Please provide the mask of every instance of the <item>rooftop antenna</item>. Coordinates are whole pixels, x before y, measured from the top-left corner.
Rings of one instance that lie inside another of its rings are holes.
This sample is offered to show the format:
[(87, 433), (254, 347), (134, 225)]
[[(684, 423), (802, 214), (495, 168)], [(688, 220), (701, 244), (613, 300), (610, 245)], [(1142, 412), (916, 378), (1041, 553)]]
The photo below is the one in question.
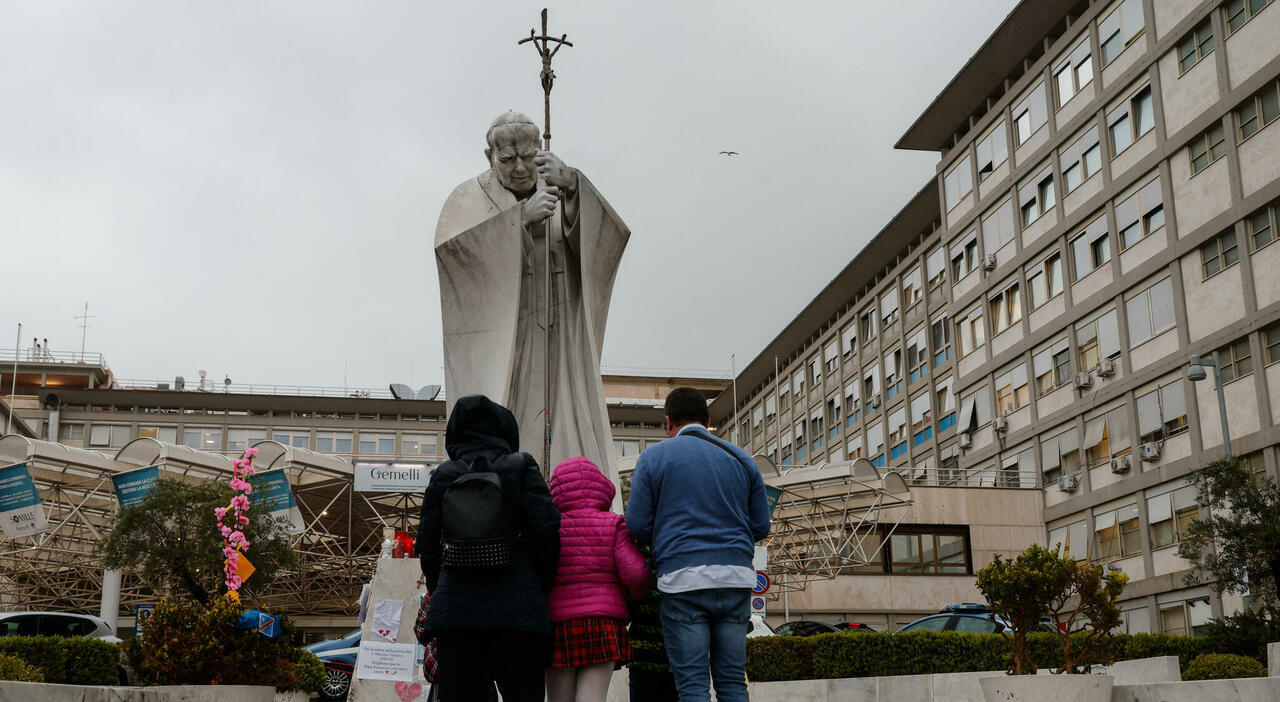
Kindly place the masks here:
[(200, 379), (199, 390), (204, 392), (205, 387), (207, 372), (204, 370), (198, 370), (198, 375)]
[(86, 300), (84, 304), (84, 310), (82, 314), (72, 317), (81, 321), (80, 326), (82, 330), (82, 342), (80, 356), (80, 363), (84, 364), (85, 350), (85, 342), (88, 324), (88, 320), (97, 316), (88, 314), (88, 304)]
[(7, 409), (7, 413), (5, 434), (10, 433), (13, 414), (13, 398), (16, 397), (16, 385), (18, 366), (19, 346), (21, 342), (22, 324), (18, 323), (14, 354), (14, 362), (11, 383), (11, 391), (9, 399), (10, 404)]

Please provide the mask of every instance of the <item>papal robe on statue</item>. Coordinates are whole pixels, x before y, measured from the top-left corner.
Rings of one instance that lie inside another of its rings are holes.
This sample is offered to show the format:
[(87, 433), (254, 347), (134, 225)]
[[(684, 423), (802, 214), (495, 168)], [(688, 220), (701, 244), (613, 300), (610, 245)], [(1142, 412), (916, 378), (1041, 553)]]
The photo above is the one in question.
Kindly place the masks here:
[[(445, 202), (437, 227), (435, 245), (442, 307), (446, 390), (450, 411), (455, 398), (481, 393), (510, 408), (519, 422), (521, 450), (543, 460), (544, 348), (549, 316), (544, 302), (546, 259), (543, 224), (522, 227), (520, 200), (489, 170), (459, 185)], [(550, 318), (552, 405), (551, 467), (570, 457), (584, 456), (596, 463), (616, 484), (617, 476), (600, 368), (602, 347), (615, 274), (630, 231), (582, 173), (578, 173), (577, 221), (566, 222), (562, 202), (545, 222), (550, 223), (552, 276)]]

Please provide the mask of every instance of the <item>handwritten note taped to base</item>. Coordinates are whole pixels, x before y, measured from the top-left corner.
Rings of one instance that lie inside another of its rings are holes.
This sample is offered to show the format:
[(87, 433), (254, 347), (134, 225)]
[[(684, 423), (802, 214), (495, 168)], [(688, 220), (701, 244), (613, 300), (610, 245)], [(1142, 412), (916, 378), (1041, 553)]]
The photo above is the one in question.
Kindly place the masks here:
[(401, 644), (367, 641), (360, 646), (355, 677), (362, 679), (412, 682), (416, 648), (416, 644), (408, 643)]

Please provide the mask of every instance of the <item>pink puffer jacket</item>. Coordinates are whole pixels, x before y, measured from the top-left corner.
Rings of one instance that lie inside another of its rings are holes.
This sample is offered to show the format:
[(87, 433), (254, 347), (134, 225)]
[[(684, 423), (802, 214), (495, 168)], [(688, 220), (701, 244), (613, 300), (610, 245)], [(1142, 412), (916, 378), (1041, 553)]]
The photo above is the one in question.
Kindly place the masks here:
[(616, 489), (594, 464), (586, 458), (575, 458), (559, 463), (549, 483), (554, 503), (562, 514), (560, 530), (561, 548), (558, 571), (547, 599), (551, 621), (556, 622), (591, 616), (603, 616), (627, 620), (626, 595), (638, 600), (646, 593), (650, 584), (650, 574), (645, 559), (632, 542), (623, 517), (609, 511)]

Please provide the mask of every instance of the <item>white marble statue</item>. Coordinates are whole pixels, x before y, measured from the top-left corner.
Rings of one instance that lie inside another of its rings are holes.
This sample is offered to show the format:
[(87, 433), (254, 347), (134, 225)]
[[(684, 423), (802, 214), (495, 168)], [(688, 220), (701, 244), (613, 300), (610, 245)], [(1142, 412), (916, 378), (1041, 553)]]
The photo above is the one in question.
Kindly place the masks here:
[(485, 155), (491, 168), (457, 186), (444, 204), (437, 227), (435, 244), (442, 308), (446, 391), (451, 411), (454, 398), (481, 393), (510, 408), (519, 423), (521, 449), (543, 462), (544, 354), (548, 310), (544, 303), (546, 259), (543, 221), (550, 223), (552, 276), (550, 320), (552, 404), (552, 464), (580, 455), (594, 461), (616, 482), (617, 474), (600, 370), (600, 360), (613, 282), (630, 232), (589, 180), (549, 151), (540, 151), (539, 130), (525, 115), (508, 112), (495, 120), (488, 131)]

